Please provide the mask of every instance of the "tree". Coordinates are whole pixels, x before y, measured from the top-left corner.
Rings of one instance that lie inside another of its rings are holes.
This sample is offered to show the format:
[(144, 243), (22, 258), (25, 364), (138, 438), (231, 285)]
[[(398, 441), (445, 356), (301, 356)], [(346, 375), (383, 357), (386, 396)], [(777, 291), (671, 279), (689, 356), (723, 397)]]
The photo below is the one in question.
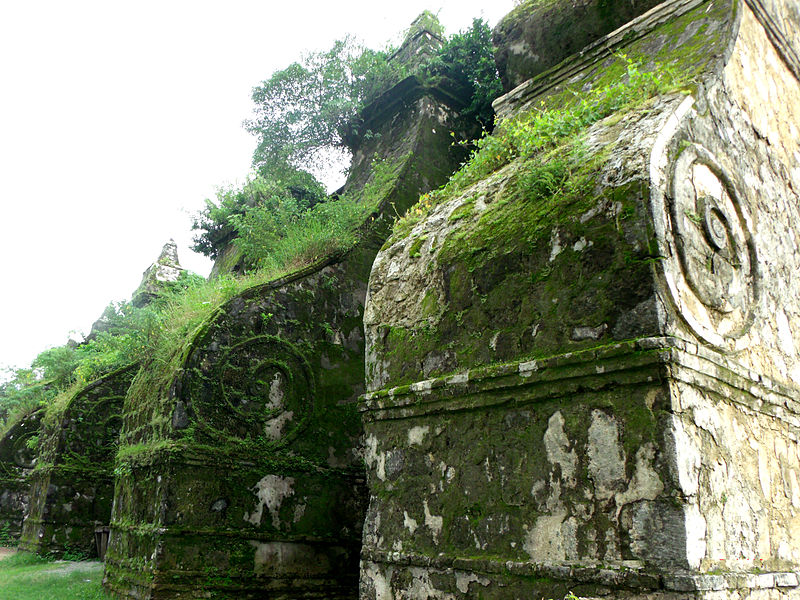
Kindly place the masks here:
[(274, 74), (253, 90), (254, 117), (244, 122), (246, 130), (256, 136), (258, 142), (253, 159), (253, 166), (262, 173), (282, 169), (286, 166), (320, 172), (346, 153), (345, 130), (367, 99), (383, 90), (394, 75), (386, 52), (371, 50), (358, 43), (351, 36), (334, 43), (330, 51), (307, 54), (303, 59)]
[(53, 381), (58, 386), (64, 386), (72, 382), (74, 378), (75, 371), (82, 360), (74, 345), (68, 344), (66, 345), (52, 348), (45, 350), (38, 355), (32, 364), (33, 370), (41, 373), (42, 379)]
[[(392, 50), (377, 51), (367, 48), (350, 37), (335, 42), (329, 51), (307, 54), (302, 60), (276, 72), (253, 90), (254, 116), (244, 123), (246, 129), (256, 137), (258, 142), (253, 158), (253, 166), (263, 174), (288, 167), (320, 173), (339, 159), (347, 157), (350, 149), (347, 135), (361, 108), (408, 74), (408, 66), (397, 60), (391, 60)], [(492, 129), (493, 123), (492, 101), (501, 93), (502, 88), (494, 60), (490, 29), (483, 19), (474, 19), (472, 27), (448, 38), (428, 65), (413, 65), (414, 73), (423, 78), (448, 77), (465, 87), (471, 101), (464, 113), (465, 118), (477, 120), (484, 128)], [(438, 38), (444, 35), (436, 16), (426, 11), (416, 19), (407, 33), (407, 39), (414, 37), (422, 29), (430, 31)]]

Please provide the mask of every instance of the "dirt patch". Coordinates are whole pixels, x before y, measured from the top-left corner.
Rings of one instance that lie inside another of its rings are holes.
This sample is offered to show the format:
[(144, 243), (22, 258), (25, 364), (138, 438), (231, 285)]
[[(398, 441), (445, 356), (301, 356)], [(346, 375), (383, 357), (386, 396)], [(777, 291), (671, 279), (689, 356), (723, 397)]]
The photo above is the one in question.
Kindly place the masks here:
[(0, 546), (0, 560), (1, 560), (7, 557), (16, 553), (16, 549), (14, 548)]
[(45, 570), (40, 572), (42, 574), (50, 574), (65, 575), (77, 571), (88, 571), (102, 568), (102, 562), (96, 561), (55, 561), (53, 564), (54, 568)]

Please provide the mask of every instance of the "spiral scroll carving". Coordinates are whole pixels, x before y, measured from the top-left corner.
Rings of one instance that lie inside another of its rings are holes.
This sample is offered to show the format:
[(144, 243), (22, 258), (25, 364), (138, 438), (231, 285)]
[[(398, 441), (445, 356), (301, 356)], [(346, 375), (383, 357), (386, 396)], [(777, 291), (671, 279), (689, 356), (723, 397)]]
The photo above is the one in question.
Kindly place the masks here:
[(288, 443), (302, 430), (312, 413), (315, 385), (313, 373), (305, 357), (295, 346), (274, 336), (257, 336), (241, 342), (231, 347), (221, 356), (216, 368), (217, 396), (222, 402), (207, 403), (198, 409), (206, 422), (211, 421), (214, 427), (242, 437), (253, 436), (264, 436), (269, 440), (278, 444)]
[(670, 245), (673, 251), (668, 259), (674, 263), (669, 287), (674, 301), (687, 322), (699, 336), (715, 345), (731, 349), (750, 326), (757, 293), (756, 253), (750, 230), (750, 220), (741, 201), (737, 183), (721, 166), (712, 154), (698, 144), (691, 144), (681, 152), (673, 163), (669, 194), (669, 220), (672, 225)]
[(36, 463), (36, 451), (28, 445), (30, 440), (37, 435), (39, 431), (35, 430), (21, 432), (13, 442), (13, 461), (15, 465), (23, 469), (32, 469)]

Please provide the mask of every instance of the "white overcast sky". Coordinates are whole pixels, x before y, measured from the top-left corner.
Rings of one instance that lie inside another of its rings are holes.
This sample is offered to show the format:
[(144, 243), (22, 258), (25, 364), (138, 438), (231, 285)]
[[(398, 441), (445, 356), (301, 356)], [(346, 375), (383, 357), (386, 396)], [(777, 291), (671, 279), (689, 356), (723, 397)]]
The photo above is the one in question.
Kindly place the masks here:
[(286, 2), (238, 0), (218, 1), (0, 0), (0, 265), (0, 365), (25, 366), (43, 349), (65, 343), (71, 330), (86, 333), (109, 301), (127, 299), (168, 238), (177, 240), (182, 265), (205, 276), (210, 268), (208, 260), (189, 251), (191, 215), (220, 184), (242, 181), (248, 173), (254, 141), (240, 126), (251, 110), (250, 88), (308, 51), (328, 49), (333, 41), (351, 32), (376, 49), (397, 36), (422, 10), (436, 11), (449, 34), (470, 26), (473, 17), (483, 16), (492, 25), (513, 8), (513, 0), (445, 0)]

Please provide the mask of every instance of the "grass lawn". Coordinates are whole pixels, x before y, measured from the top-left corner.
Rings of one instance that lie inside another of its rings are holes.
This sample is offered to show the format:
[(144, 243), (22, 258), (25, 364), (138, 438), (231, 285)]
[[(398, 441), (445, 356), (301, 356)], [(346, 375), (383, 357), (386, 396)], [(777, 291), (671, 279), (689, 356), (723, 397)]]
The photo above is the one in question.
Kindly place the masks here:
[(0, 600), (110, 600), (110, 596), (103, 591), (101, 584), (104, 569), (102, 563), (94, 561), (49, 561), (30, 553), (15, 553), (0, 559)]

